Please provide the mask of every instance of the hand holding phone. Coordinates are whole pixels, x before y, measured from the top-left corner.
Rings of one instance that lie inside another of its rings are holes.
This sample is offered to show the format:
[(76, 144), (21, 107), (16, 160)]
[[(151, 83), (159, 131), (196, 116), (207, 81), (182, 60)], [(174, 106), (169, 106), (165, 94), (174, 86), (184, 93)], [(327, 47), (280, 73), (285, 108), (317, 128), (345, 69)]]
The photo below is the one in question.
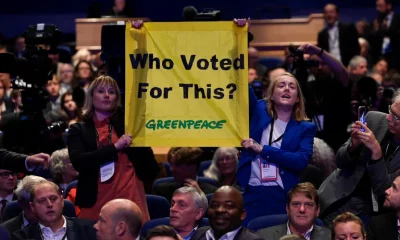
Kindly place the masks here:
[[(358, 111), (358, 119), (361, 123), (366, 124), (366, 118), (367, 110), (366, 106), (359, 106)], [(361, 130), (363, 132), (366, 130), (362, 127)]]

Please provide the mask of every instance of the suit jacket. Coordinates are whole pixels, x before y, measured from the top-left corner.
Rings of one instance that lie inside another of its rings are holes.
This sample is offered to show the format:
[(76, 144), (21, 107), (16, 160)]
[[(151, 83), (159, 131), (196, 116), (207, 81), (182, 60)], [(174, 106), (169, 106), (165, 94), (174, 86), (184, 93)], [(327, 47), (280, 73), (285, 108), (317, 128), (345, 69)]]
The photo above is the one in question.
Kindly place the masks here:
[[(89, 240), (96, 239), (96, 231), (93, 227), (96, 221), (65, 217), (67, 221), (67, 239), (70, 240), (85, 240), (85, 239)], [(12, 235), (12, 239), (16, 240), (29, 239), (42, 239), (39, 230), (39, 223), (33, 223), (16, 232)]]
[[(262, 229), (256, 232), (258, 233), (257, 234), (264, 239), (271, 240), (278, 240), (283, 236), (287, 235), (287, 224), (281, 224), (283, 225), (279, 225)], [(311, 234), (310, 240), (330, 240), (331, 238), (331, 231), (327, 228), (314, 225)]]
[[(280, 173), (284, 187), (285, 195), (295, 185), (299, 182), (299, 174), (305, 169), (308, 164), (313, 152), (313, 140), (316, 133), (316, 127), (314, 123), (303, 121), (297, 121), (292, 117), (286, 127), (280, 149), (265, 145), (262, 150), (261, 157), (274, 163), (278, 164)], [(249, 96), (250, 132), (250, 137), (260, 144), (264, 129), (271, 123), (272, 118), (266, 110), (267, 105), (265, 100), (257, 100), (252, 88), (249, 85)], [(243, 149), (239, 161), (237, 175), (237, 180), (240, 186), (244, 189), (247, 187), (251, 172), (251, 163), (255, 158), (257, 154), (255, 152)]]
[[(68, 139), (67, 141), (70, 159), (73, 166), (79, 173), (79, 181), (77, 187), (77, 191), (75, 205), (84, 208), (89, 208), (93, 206), (97, 199), (98, 179), (100, 166), (110, 161), (118, 159), (118, 152), (113, 144), (101, 148), (97, 148), (95, 126), (92, 118), (85, 121), (86, 122), (73, 124), (68, 132)], [(143, 181), (152, 180), (157, 176), (160, 169), (154, 157), (153, 150), (149, 147), (129, 147), (124, 150), (132, 164), (139, 179)], [(110, 121), (119, 138), (124, 134), (124, 114), (122, 110), (119, 110), (111, 116)]]
[[(154, 188), (154, 194), (157, 195), (165, 197), (168, 201), (171, 201), (173, 194), (175, 190), (181, 187), (174, 181), (170, 182), (168, 182), (161, 184), (155, 185)], [(198, 182), (198, 184), (201, 189), (204, 193), (205, 194), (213, 193), (219, 188), (215, 186), (206, 182)]]
[[(242, 227), (238, 232), (233, 240), (259, 240), (260, 238), (257, 234), (250, 230), (244, 227)], [(206, 236), (206, 232), (212, 228), (208, 226), (206, 227), (200, 227), (195, 233), (190, 240), (207, 240)]]
[[(336, 162), (337, 168), (322, 184), (318, 190), (318, 194), (320, 198), (320, 210), (321, 214), (330, 206), (339, 200), (349, 196), (356, 188), (356, 187), (366, 172), (368, 174), (373, 192), (378, 196), (384, 195), (385, 190), (389, 188), (394, 180), (397, 176), (396, 172), (400, 167), (400, 156), (399, 151), (395, 154), (393, 159), (388, 164), (383, 159), (378, 161), (370, 162), (371, 157), (371, 153), (369, 149), (363, 146), (361, 146), (358, 153), (355, 157), (351, 157), (347, 150), (348, 146), (351, 142), (351, 138), (337, 151)], [(388, 123), (386, 119), (387, 114), (379, 112), (372, 111), (367, 114), (366, 119), (367, 124), (370, 129), (379, 143), (381, 144), (388, 131)]]
[(384, 213), (371, 217), (370, 221), (367, 228), (367, 234), (368, 240), (397, 240), (398, 238), (397, 222), (397, 218), (395, 213), (391, 211), (392, 212), (388, 212)]
[[(390, 41), (390, 45), (393, 51), (389, 54), (384, 56), (389, 62), (389, 68), (396, 67), (398, 71), (400, 64), (396, 61), (397, 57), (400, 52), (400, 45), (398, 41), (400, 41), (400, 15), (394, 12), (390, 26), (387, 30), (380, 29), (372, 34), (368, 39), (371, 47), (371, 51), (374, 63), (382, 56), (382, 48), (384, 37), (389, 37)], [(377, 19), (380, 26), (382, 23), (383, 19)]]
[(18, 216), (8, 220), (2, 223), (0, 226), (3, 226), (9, 233), (11, 235), (15, 232), (22, 229), (23, 223), (23, 217), (21, 212)]
[[(342, 63), (347, 67), (348, 64), (352, 57), (360, 54), (360, 46), (358, 40), (358, 34), (356, 29), (353, 24), (348, 25), (338, 22), (339, 38), (339, 44), (341, 59)], [(318, 33), (318, 41), (317, 46), (329, 52), (329, 37), (328, 28), (326, 27)]]
[(11, 171), (20, 172), (27, 172), (26, 166), (25, 165), (25, 161), (28, 156), (24, 154), (21, 154), (8, 151), (4, 149), (0, 149), (0, 169), (6, 169)]

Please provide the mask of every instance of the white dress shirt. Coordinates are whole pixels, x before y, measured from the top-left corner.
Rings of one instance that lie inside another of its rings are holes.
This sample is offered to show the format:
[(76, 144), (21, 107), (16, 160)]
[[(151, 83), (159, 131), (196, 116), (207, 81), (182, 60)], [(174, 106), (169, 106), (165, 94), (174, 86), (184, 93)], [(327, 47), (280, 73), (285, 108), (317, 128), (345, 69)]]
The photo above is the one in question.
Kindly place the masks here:
[(340, 61), (341, 61), (340, 46), (339, 40), (339, 36), (338, 21), (337, 21), (330, 27), (328, 27), (328, 35), (329, 49), (329, 53), (334, 56), (334, 57)]
[(206, 239), (209, 240), (233, 240), (237, 234), (241, 227), (240, 227), (236, 229), (223, 235), (220, 239), (216, 239), (214, 236), (214, 232), (211, 227), (206, 233)]
[[(312, 224), (311, 228), (302, 236), (308, 240), (310, 240), (311, 234), (313, 230), (313, 226)], [(290, 229), (289, 226), (289, 222), (287, 222), (287, 235), (288, 235), (292, 234)]]
[[(64, 216), (62, 216), (64, 222), (63, 226), (54, 233), (51, 229), (50, 227), (46, 227), (44, 226), (39, 223), (40, 228), (42, 233), (42, 236), (43, 240), (59, 240), (63, 239), (64, 235), (66, 235), (66, 220)], [(67, 240), (67, 237), (65, 237), (64, 240)]]

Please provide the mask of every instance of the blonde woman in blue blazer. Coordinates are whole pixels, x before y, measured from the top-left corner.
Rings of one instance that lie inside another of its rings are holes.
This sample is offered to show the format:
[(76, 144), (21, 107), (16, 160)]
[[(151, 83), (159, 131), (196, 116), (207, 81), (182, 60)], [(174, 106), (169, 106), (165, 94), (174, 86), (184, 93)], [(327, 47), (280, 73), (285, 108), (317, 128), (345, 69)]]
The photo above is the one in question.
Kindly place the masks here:
[(237, 175), (238, 182), (244, 190), (244, 198), (247, 215), (244, 225), (254, 218), (266, 215), (286, 213), (287, 192), (299, 182), (299, 175), (308, 164), (313, 152), (313, 140), (316, 134), (316, 126), (310, 122), (306, 115), (305, 110), (304, 98), (297, 80), (291, 73), (285, 73), (272, 80), (266, 94), (266, 98), (258, 101), (251, 87), (249, 89), (250, 138), (243, 140), (242, 145), (244, 149), (240, 156)]

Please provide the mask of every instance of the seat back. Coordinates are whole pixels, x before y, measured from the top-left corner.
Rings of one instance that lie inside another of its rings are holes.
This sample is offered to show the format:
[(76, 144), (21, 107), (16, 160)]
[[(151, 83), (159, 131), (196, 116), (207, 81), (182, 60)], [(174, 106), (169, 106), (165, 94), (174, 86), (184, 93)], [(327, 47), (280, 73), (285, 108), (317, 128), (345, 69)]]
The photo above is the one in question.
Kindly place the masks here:
[[(285, 214), (278, 214), (276, 215), (270, 215), (258, 217), (253, 219), (248, 223), (247, 228), (254, 231), (257, 231), (263, 228), (266, 228), (287, 223), (289, 217)], [(314, 223), (319, 226), (324, 226), (323, 221), (317, 218)]]
[(163, 162), (163, 165), (165, 169), (167, 176), (168, 177), (172, 177), (172, 173), (170, 169), (170, 164), (167, 162)]
[(75, 187), (76, 188), (78, 184), (78, 180), (77, 180), (70, 182), (67, 186), (64, 192), (63, 193), (63, 197), (66, 199), (67, 198), (69, 193), (71, 189)]
[(265, 66), (269, 69), (275, 68), (284, 63), (283, 59), (275, 57), (261, 57), (259, 61), (260, 64)]
[(170, 211), (170, 204), (168, 200), (164, 197), (155, 195), (146, 194), (146, 199), (150, 217), (151, 220), (155, 219), (169, 217)]
[[(2, 217), (3, 222), (15, 217), (17, 217), (22, 211), (22, 210), (17, 200), (16, 200), (7, 204), (4, 210), (3, 215), (3, 219)], [(63, 215), (69, 217), (76, 217), (76, 214), (74, 205), (71, 201), (64, 199), (64, 202)]]
[(197, 175), (203, 177), (204, 175), (204, 171), (209, 168), (212, 162), (212, 160), (206, 160), (208, 161), (204, 161), (200, 163)]

